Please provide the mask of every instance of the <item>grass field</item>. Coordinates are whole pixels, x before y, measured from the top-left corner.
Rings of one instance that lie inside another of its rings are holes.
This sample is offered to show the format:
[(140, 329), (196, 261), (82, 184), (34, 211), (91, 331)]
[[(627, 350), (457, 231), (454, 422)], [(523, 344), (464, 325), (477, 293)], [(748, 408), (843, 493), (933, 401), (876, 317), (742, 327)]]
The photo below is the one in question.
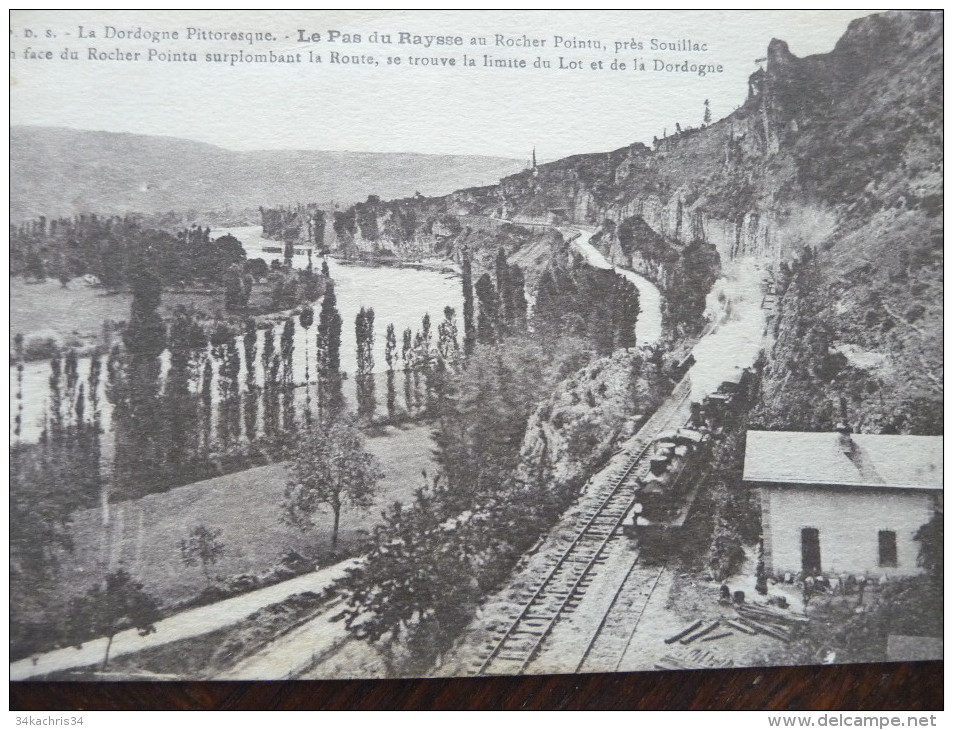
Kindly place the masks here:
[[(102, 508), (85, 510), (75, 515), (73, 531), (75, 548), (62, 570), (64, 594), (81, 592), (107, 572), (122, 567), (129, 571), (166, 605), (192, 597), (205, 586), (201, 568), (183, 566), (178, 543), (196, 524), (221, 529), (227, 554), (212, 568), (212, 575), (261, 574), (276, 564), (287, 550), (296, 550), (325, 564), (332, 560), (329, 549), (331, 521), (329, 512), (316, 531), (305, 534), (281, 522), (281, 503), (287, 477), (285, 464), (271, 464), (110, 506), (110, 525), (104, 528)], [(339, 553), (353, 551), (362, 530), (369, 530), (379, 519), (381, 510), (396, 501), (409, 502), (414, 491), (423, 484), (421, 469), (432, 470), (430, 430), (423, 425), (404, 428), (388, 428), (384, 434), (367, 440), (367, 448), (380, 460), (385, 474), (376, 504), (366, 513), (342, 510)]]
[(121, 320), (128, 319), (131, 299), (129, 294), (109, 294), (103, 289), (72, 283), (65, 289), (55, 279), (39, 283), (26, 283), (22, 278), (10, 278), (10, 329), (11, 337), (17, 333), (28, 334), (43, 331), (56, 332), (63, 341), (75, 333), (85, 341), (90, 337), (100, 338), (103, 323), (106, 319)]
[[(109, 293), (103, 288), (89, 286), (76, 279), (65, 288), (52, 279), (39, 283), (27, 283), (23, 278), (10, 278), (11, 311), (10, 330), (11, 345), (15, 334), (52, 333), (62, 343), (81, 348), (102, 344), (103, 324), (106, 320), (125, 321), (129, 319), (132, 296), (128, 293)], [(192, 307), (211, 316), (225, 309), (224, 292), (211, 293), (163, 291), (160, 312), (167, 320), (179, 304)], [(253, 287), (250, 306), (259, 310), (268, 308), (270, 291), (265, 284)]]

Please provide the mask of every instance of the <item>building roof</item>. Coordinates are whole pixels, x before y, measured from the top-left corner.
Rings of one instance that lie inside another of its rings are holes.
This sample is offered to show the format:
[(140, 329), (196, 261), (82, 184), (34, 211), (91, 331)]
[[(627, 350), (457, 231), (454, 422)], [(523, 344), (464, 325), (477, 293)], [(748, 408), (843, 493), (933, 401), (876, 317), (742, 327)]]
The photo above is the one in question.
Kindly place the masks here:
[(898, 435), (849, 434), (850, 444), (843, 444), (841, 433), (770, 431), (748, 430), (743, 477), (747, 482), (792, 484), (942, 490), (942, 437)]

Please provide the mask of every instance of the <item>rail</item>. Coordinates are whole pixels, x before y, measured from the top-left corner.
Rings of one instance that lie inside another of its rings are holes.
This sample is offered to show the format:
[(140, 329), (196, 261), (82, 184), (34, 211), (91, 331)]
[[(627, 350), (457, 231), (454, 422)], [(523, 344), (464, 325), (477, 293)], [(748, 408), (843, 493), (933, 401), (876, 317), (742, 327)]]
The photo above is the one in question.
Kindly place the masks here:
[[(480, 664), (477, 674), (482, 675), (496, 673), (489, 671), (494, 663), (508, 663), (513, 671), (495, 672), (502, 674), (521, 674), (535, 657), (566, 608), (585, 592), (584, 582), (634, 503), (637, 495), (633, 494), (619, 502), (620, 493), (635, 468), (644, 458), (655, 438), (668, 424), (691, 393), (689, 380), (686, 375), (679, 383), (667, 401), (646, 423), (640, 431), (638, 452), (629, 459), (607, 493), (537, 588), (532, 593), (517, 616)], [(518, 637), (528, 635), (535, 638), (521, 643)]]

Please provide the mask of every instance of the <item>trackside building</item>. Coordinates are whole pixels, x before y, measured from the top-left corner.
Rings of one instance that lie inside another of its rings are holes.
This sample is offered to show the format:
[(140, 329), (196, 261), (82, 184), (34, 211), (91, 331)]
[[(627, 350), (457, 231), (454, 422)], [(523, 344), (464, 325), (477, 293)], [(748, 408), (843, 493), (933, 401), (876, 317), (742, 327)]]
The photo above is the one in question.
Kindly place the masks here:
[(920, 573), (917, 561), (920, 546), (913, 536), (942, 506), (942, 437), (807, 432), (747, 431), (743, 480), (760, 491), (765, 568), (768, 574), (843, 574), (895, 577)]

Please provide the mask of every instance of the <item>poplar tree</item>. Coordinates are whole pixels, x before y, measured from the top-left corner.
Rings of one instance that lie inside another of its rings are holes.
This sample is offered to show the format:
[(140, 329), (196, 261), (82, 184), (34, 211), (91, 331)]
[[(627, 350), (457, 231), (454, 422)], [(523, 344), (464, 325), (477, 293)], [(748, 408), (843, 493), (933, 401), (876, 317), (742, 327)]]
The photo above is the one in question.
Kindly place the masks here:
[(475, 288), (476, 295), (479, 301), (479, 312), (477, 324), (477, 338), (480, 344), (491, 345), (497, 342), (499, 329), (499, 298), (497, 292), (489, 275), (485, 273), (478, 279)]
[(334, 283), (329, 283), (322, 302), (317, 332), (319, 355), (322, 373), (326, 375), (337, 374), (340, 370), (340, 353), (342, 320), (338, 311)]
[(314, 309), (309, 305), (305, 305), (302, 309), (299, 318), (300, 324), (304, 331), (305, 359), (305, 392), (306, 396), (305, 415), (306, 424), (311, 424), (311, 398), (308, 332), (314, 321)]
[(464, 338), (464, 350), (466, 357), (472, 353), (476, 339), (476, 330), (474, 324), (474, 298), (471, 263), (469, 251), (465, 246), (463, 251), (462, 274), (463, 298)]
[(510, 268), (508, 281), (509, 285), (509, 300), (508, 309), (511, 327), (516, 330), (526, 330), (528, 305), (525, 292), (525, 277), (519, 265), (513, 264)]
[(396, 404), (395, 379), (394, 366), (397, 360), (397, 349), (396, 334), (394, 325), (392, 323), (387, 326), (386, 333), (386, 337), (385, 360), (387, 364), (387, 400), (388, 418), (393, 421), (396, 411)]
[(498, 325), (499, 334), (501, 338), (507, 334), (512, 320), (512, 313), (511, 309), (512, 303), (511, 288), (508, 265), (504, 248), (500, 246), (498, 250), (495, 262), (495, 269), (499, 302)]
[(293, 362), (295, 325), (293, 317), (287, 317), (281, 336), (281, 350), (283, 397), (283, 427), (286, 432), (291, 431), (294, 427), (295, 412), (294, 407), (294, 381)]
[(411, 328), (404, 329), (402, 337), (402, 355), (404, 375), (404, 387), (405, 405), (408, 412), (414, 411), (414, 401), (412, 391), (412, 376), (411, 372), (414, 364), (413, 334)]
[(438, 352), (442, 361), (446, 363), (453, 363), (458, 356), (459, 352), (458, 334), (454, 308), (448, 306), (444, 308), (444, 319), (438, 327)]
[(356, 379), (358, 403), (358, 409), (361, 416), (367, 418), (372, 418), (375, 411), (373, 371), (374, 362), (373, 357), (374, 335), (374, 312), (372, 308), (366, 309), (362, 306), (355, 321), (357, 368)]
[(245, 435), (248, 441), (255, 441), (257, 434), (257, 422), (259, 389), (255, 376), (255, 364), (257, 352), (257, 333), (256, 322), (250, 318), (246, 323), (243, 339), (243, 346), (245, 358), (245, 366), (246, 384), (244, 413)]

